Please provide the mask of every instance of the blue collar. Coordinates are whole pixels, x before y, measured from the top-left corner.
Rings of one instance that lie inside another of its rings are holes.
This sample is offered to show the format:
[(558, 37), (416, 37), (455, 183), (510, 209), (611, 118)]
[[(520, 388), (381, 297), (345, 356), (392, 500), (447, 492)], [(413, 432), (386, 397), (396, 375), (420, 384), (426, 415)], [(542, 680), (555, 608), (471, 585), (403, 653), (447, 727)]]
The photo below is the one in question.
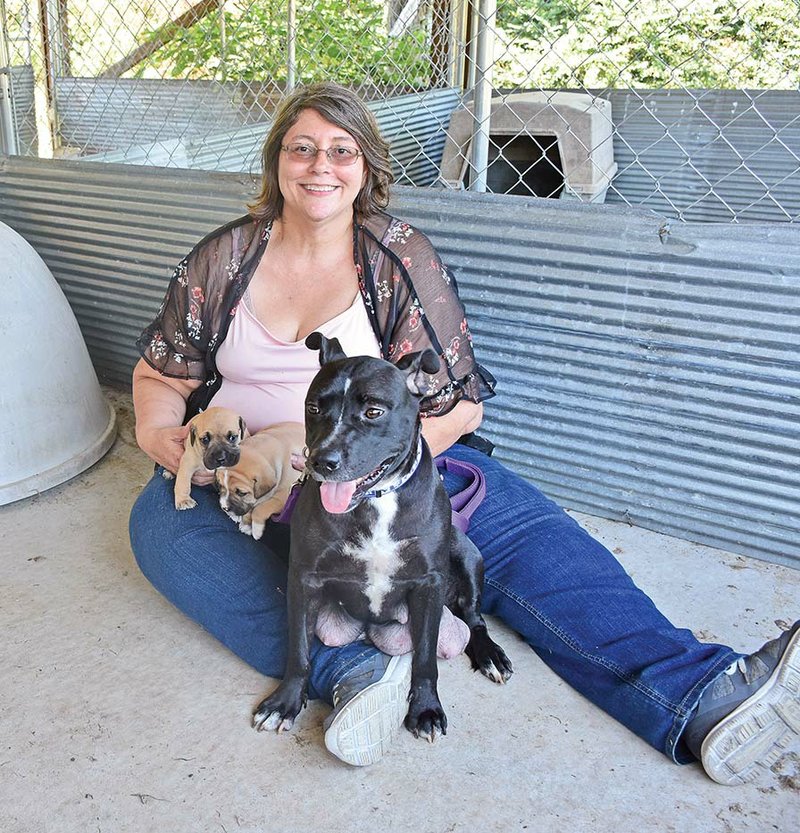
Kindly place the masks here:
[(374, 498), (378, 498), (394, 492), (401, 488), (413, 477), (417, 470), (421, 461), (423, 444), (421, 432), (420, 432), (417, 443), (417, 447), (414, 461), (410, 471), (397, 482), (384, 489), (378, 489), (370, 490), (358, 496), (360, 500)]

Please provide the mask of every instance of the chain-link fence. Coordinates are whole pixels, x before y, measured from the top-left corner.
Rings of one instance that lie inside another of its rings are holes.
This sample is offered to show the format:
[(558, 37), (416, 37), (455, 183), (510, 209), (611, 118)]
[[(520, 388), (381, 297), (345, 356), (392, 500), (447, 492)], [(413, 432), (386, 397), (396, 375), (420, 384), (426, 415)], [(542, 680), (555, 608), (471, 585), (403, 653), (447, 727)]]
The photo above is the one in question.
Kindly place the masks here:
[(257, 173), (259, 151), (277, 103), (297, 84), (328, 79), (352, 86), (367, 99), (390, 143), (398, 182), (641, 206), (678, 219), (708, 221), (797, 221), (800, 217), (800, 6), (798, 0), (199, 0), (0, 0), (0, 147), (8, 154)]

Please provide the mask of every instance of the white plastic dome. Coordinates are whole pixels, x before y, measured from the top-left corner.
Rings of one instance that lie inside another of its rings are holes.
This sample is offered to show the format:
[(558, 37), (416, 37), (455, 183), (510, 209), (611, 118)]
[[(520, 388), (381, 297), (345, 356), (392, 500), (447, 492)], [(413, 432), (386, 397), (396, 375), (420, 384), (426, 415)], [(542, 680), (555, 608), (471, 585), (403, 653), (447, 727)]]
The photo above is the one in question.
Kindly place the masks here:
[(36, 252), (19, 234), (0, 221), (0, 344), (3, 348), (0, 363), (0, 506), (27, 497), (59, 484), (80, 473), (101, 458), (113, 443), (116, 433), (115, 412), (102, 393), (83, 338), (69, 304), (48, 268)]

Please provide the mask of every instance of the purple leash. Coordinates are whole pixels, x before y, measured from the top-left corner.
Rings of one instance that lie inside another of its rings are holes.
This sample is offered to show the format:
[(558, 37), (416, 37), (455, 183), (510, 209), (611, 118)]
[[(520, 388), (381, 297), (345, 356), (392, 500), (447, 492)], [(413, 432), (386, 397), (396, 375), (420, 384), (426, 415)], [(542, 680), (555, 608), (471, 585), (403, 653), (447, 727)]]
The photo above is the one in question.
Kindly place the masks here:
[[(485, 477), (480, 469), (472, 464), (446, 457), (440, 457), (435, 460), (437, 468), (468, 479), (468, 484), (464, 489), (450, 497), (452, 524), (465, 534), (468, 530), (471, 517), (484, 498), (486, 493)], [(301, 481), (293, 486), (288, 499), (282, 511), (278, 514), (272, 516), (272, 520), (279, 523), (289, 523), (295, 505), (300, 492)]]
[(452, 523), (465, 534), (468, 530), (471, 517), (486, 495), (486, 487), (485, 478), (481, 469), (472, 464), (447, 457), (438, 457), (436, 461), (437, 468), (458, 476), (468, 478), (469, 482), (464, 489), (450, 497), (452, 513)]

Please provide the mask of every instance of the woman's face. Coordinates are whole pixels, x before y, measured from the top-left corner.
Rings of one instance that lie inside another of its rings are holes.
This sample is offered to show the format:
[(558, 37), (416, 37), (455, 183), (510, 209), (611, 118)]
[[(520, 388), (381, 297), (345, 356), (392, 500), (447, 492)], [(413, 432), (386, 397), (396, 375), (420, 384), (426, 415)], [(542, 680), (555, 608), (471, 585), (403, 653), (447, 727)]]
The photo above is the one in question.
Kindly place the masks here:
[[(346, 166), (333, 164), (324, 152), (317, 153), (315, 157), (305, 160), (297, 160), (288, 152), (280, 151), (278, 166), (278, 184), (284, 200), (283, 219), (301, 218), (317, 223), (352, 214), (353, 204), (366, 179), (366, 168), (363, 156), (359, 156), (353, 164)], [(298, 144), (316, 147), (321, 151), (333, 147), (346, 147), (360, 149), (355, 139), (344, 129), (325, 120), (316, 110), (307, 109), (302, 111), (298, 119), (285, 135), (282, 142), (283, 146)]]

